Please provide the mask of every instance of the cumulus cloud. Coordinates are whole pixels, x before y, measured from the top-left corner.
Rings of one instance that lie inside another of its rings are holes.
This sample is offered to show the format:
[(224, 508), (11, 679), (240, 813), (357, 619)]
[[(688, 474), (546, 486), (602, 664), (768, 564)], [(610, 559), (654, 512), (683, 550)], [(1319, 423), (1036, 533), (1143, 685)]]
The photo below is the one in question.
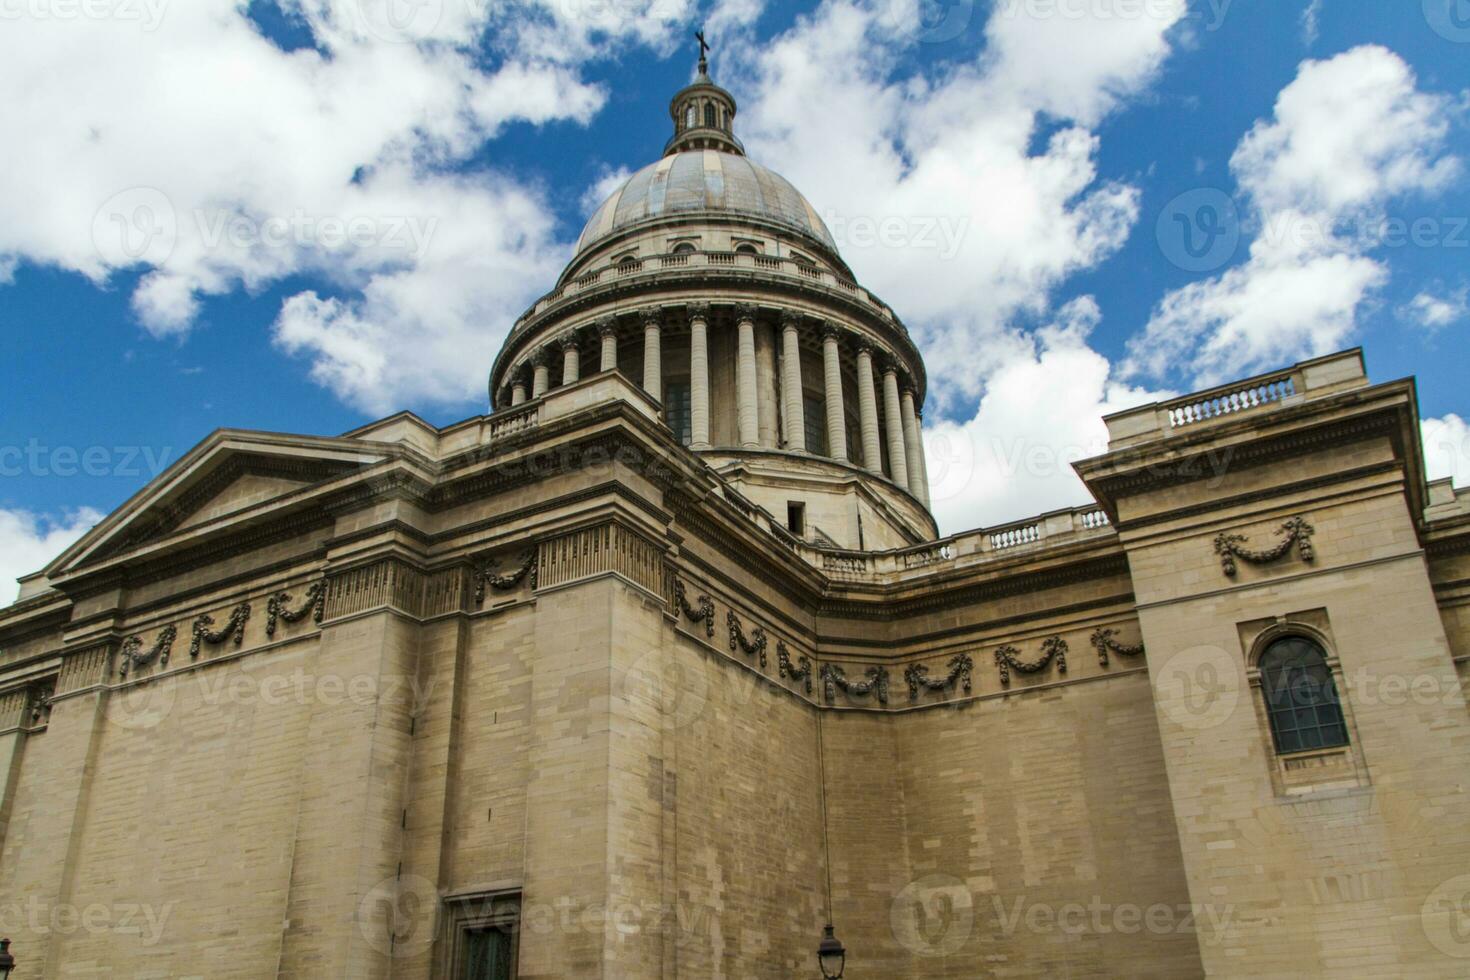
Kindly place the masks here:
[[(922, 44), (944, 44), (953, 25), (928, 23), (919, 0), (829, 0), (785, 33), (742, 52), (738, 61), (754, 69), (752, 79), (728, 79), (742, 99), (742, 134), (752, 154), (807, 191), (860, 280), (900, 311), (924, 353), (931, 381), (927, 413), (936, 506), (942, 526), (951, 531), (1087, 500), (1067, 461), (1106, 448), (1100, 415), (1152, 394), (1115, 383), (1108, 360), (1087, 346), (1086, 336), (1100, 313), (1091, 298), (1052, 311), (1053, 292), (1073, 274), (1096, 266), (1122, 247), (1139, 217), (1139, 188), (1099, 178), (1097, 123), (1150, 87), (1188, 11), (1185, 2), (1140, 5), (1137, 17), (1108, 17), (1077, 7), (1064, 16), (1042, 5), (1003, 3), (990, 8), (983, 50), (972, 54), (955, 42), (956, 59), (937, 72), (918, 72), (905, 57)], [(1051, 452), (1052, 464), (1034, 462)]]
[(1248, 223), (1257, 230), (1246, 263), (1217, 276), (1165, 295), (1142, 334), (1130, 344), (1128, 374), (1181, 375), (1205, 386), (1301, 357), (1326, 353), (1348, 343), (1362, 307), (1389, 278), (1388, 266), (1372, 254), (1388, 203), (1411, 194), (1432, 194), (1446, 187), (1460, 172), (1460, 160), (1444, 151), (1452, 100), (1418, 90), (1416, 77), (1401, 58), (1385, 48), (1366, 45), (1325, 61), (1304, 61), (1295, 80), (1280, 93), (1272, 119), (1259, 121), (1240, 143), (1231, 161)]
[(37, 572), (99, 522), (104, 515), (88, 507), (56, 517), (41, 516), (24, 510), (0, 509), (0, 606), (11, 604), (19, 593), (17, 578)]
[(1457, 414), (1449, 414), (1442, 417), (1421, 420), (1421, 426), (1427, 475), (1430, 480), (1451, 477), (1457, 488), (1470, 487), (1470, 424)]
[(1465, 286), (1455, 291), (1439, 294), (1429, 291), (1422, 291), (1397, 311), (1399, 319), (1433, 333), (1451, 325), (1470, 319), (1470, 286)]
[[(105, 287), (119, 270), (144, 270), (131, 303), (144, 328), (160, 337), (189, 332), (205, 298), (305, 274), (328, 282), (355, 319), (372, 330), (388, 357), (382, 370), (339, 369), (353, 354), (338, 332), (282, 345), (312, 356), (316, 375), (347, 401), (372, 410), (407, 400), (466, 401), (478, 392), (486, 359), (469, 368), (462, 353), (429, 366), (422, 341), (432, 332), (432, 350), (489, 349), (558, 262), (549, 209), (536, 191), (491, 167), (463, 177), (454, 168), (512, 121), (587, 120), (605, 97), (567, 65), (521, 55), (486, 69), (472, 49), (489, 21), (470, 4), (425, 4), (438, 18), (406, 25), (384, 20), (385, 7), (332, 0), (282, 0), (309, 33), (314, 46), (285, 51), (263, 36), (236, 0), (193, 0), (167, 6), (156, 24), (34, 18), (9, 24), (0, 35), (0, 81), (27, 96), (0, 101), (0, 131), (27, 151), (0, 156), (0, 256), (73, 270)], [(641, 18), (624, 25), (587, 25), (588, 35), (616, 30), (639, 34)], [(287, 302), (278, 332), (293, 338), (287, 317), (303, 304)], [(430, 299), (415, 310), (403, 302), (415, 296)], [(371, 389), (347, 380), (373, 376)]]
[(1093, 298), (1084, 297), (1062, 306), (1053, 322), (1033, 333), (1011, 335), (1011, 352), (987, 379), (986, 391), (974, 416), (966, 421), (942, 421), (928, 426), (925, 433), (933, 510), (942, 528), (951, 531), (996, 524), (1087, 501), (1089, 497), (1070, 464), (1108, 451), (1108, 436), (1102, 416), (1173, 395), (1121, 384), (1106, 357), (1087, 346), (1087, 338), (1102, 316)]

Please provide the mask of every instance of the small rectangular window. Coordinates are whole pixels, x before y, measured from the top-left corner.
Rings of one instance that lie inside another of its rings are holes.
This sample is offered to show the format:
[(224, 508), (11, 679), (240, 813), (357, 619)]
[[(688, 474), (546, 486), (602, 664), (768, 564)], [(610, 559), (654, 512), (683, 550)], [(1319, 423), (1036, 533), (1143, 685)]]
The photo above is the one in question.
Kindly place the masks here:
[(814, 455), (823, 456), (828, 455), (827, 440), (827, 430), (824, 399), (807, 395), (804, 399), (804, 433), (807, 452)]
[(791, 533), (799, 537), (804, 537), (806, 531), (805, 504), (800, 502), (788, 502), (788, 528)]
[(515, 980), (517, 972), (520, 902), (519, 894), (493, 894), (456, 898), (446, 902), (451, 931), (449, 955), (450, 970), (448, 974), (454, 980)]
[(664, 402), (665, 417), (668, 425), (682, 445), (690, 445), (692, 440), (691, 388), (688, 382), (670, 382), (666, 387)]

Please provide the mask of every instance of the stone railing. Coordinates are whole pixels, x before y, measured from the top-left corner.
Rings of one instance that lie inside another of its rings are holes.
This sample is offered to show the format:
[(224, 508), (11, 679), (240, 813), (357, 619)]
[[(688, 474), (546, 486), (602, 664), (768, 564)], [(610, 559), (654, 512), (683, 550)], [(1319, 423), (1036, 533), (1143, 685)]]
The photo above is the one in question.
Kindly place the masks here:
[(803, 543), (797, 546), (798, 554), (833, 579), (854, 581), (866, 579), (881, 580), (931, 568), (958, 567), (999, 558), (1022, 548), (1044, 547), (1086, 537), (1100, 537), (1114, 533), (1105, 514), (1094, 506), (1058, 511), (998, 528), (982, 529), (904, 549), (882, 552), (861, 552), (819, 547)]
[(587, 271), (542, 297), (517, 322), (510, 336), (515, 336), (528, 326), (531, 320), (584, 292), (600, 288), (610, 279), (621, 283), (641, 277), (662, 275), (666, 269), (687, 269), (706, 268), (722, 270), (746, 269), (764, 274), (788, 277), (831, 288), (871, 309), (883, 319), (898, 326), (898, 321), (891, 308), (865, 289), (825, 268), (789, 258), (720, 251), (704, 251), (645, 257), (608, 265)]
[(1190, 431), (1207, 424), (1225, 422), (1243, 414), (1277, 410), (1299, 403), (1306, 399), (1366, 386), (1368, 382), (1360, 350), (1355, 349), (1299, 363), (1289, 369), (1232, 383), (1164, 402), (1155, 403), (1107, 416), (1105, 420), (1109, 430), (1110, 450), (1116, 450), (1182, 431)]

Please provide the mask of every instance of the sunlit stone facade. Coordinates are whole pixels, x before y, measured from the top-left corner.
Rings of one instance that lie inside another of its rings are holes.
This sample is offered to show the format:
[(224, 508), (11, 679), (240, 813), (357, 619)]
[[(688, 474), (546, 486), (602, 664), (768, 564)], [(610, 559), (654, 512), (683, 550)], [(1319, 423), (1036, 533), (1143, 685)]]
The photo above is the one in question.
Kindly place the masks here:
[(668, 153), (595, 213), (562, 280), (517, 323), (490, 373), (491, 413), (440, 429), (404, 413), (334, 438), (217, 432), (24, 585), (21, 601), (0, 612), (0, 911), (23, 977), (812, 978), (824, 924), (847, 944), (847, 978), (1466, 976), (1470, 859), (1470, 723), (1461, 685), (1470, 663), (1470, 495), (1424, 479), (1413, 381), (1371, 384), (1357, 350), (1109, 418), (1110, 451), (1078, 465), (1095, 503), (941, 538), (928, 509), (924, 363), (896, 313), (856, 281), (812, 207), (786, 182), (748, 161), (734, 133), (735, 101), (703, 75), (674, 99)]

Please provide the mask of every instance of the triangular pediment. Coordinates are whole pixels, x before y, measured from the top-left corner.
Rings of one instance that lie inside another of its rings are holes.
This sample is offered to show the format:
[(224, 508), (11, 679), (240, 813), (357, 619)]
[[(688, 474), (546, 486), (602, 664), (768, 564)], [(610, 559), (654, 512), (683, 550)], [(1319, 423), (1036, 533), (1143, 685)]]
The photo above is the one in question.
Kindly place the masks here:
[(59, 557), (45, 570), (49, 579), (73, 572), (176, 535), (218, 526), (292, 500), (317, 488), (359, 474), (393, 456), (393, 448), (369, 441), (224, 431), (212, 435), (144, 488)]

